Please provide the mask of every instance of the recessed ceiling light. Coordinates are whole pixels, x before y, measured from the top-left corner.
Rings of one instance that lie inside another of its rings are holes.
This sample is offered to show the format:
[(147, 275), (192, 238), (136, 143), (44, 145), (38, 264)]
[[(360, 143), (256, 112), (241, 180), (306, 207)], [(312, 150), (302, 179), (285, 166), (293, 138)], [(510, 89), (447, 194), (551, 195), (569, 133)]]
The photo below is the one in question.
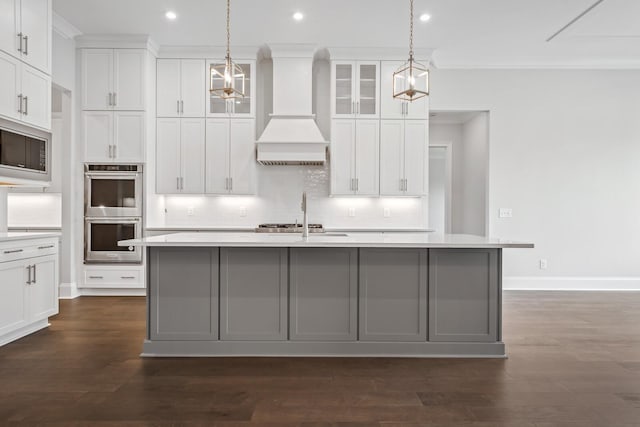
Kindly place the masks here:
[(421, 22), (426, 22), (430, 20), (431, 18), (430, 14), (424, 13), (422, 14), (421, 14), (419, 18)]
[(295, 12), (293, 15), (293, 19), (297, 21), (299, 21), (303, 20), (304, 16), (304, 14), (300, 12)]
[(168, 11), (165, 13), (165, 17), (169, 20), (173, 20), (177, 19), (177, 14), (173, 11)]

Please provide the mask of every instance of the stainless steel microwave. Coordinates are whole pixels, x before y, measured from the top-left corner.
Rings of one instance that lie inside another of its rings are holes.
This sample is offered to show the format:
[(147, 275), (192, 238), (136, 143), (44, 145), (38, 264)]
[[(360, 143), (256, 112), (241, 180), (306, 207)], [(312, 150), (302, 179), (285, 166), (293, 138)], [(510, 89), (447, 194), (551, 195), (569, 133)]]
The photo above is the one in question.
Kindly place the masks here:
[(51, 133), (39, 130), (0, 118), (0, 176), (5, 182), (20, 184), (24, 181), (35, 181), (46, 183), (51, 181)]

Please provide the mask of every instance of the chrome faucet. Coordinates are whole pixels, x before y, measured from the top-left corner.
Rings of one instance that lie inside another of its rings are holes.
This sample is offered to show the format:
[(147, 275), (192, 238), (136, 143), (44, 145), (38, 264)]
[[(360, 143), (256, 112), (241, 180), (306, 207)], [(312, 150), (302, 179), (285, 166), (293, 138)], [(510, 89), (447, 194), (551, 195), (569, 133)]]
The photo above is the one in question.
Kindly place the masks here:
[(307, 210), (307, 196), (306, 192), (303, 192), (302, 197), (301, 210), (302, 208), (303, 214), (303, 222), (302, 237), (306, 239), (309, 235), (308, 219)]

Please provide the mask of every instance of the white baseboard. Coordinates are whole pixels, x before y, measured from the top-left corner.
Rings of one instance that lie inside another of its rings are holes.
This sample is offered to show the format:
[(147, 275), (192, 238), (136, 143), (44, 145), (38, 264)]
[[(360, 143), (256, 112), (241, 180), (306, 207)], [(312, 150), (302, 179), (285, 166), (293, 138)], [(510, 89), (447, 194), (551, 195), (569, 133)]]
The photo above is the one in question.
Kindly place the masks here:
[(503, 277), (503, 290), (543, 290), (566, 291), (640, 291), (640, 277), (546, 277), (524, 276)]
[(61, 283), (59, 290), (59, 299), (75, 299), (81, 295), (79, 291), (76, 283)]
[(127, 289), (111, 288), (107, 289), (89, 288), (80, 288), (79, 291), (81, 296), (146, 296), (146, 289)]

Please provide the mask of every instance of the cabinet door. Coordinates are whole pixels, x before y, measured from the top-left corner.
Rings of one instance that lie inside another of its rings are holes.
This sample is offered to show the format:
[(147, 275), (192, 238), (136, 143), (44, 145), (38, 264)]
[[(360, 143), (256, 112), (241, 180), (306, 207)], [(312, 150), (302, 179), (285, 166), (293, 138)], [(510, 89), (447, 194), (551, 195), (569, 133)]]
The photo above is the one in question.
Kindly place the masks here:
[(51, 129), (51, 78), (43, 73), (29, 66), (22, 65), (21, 81), (22, 93), (24, 97), (23, 108), (23, 120), (28, 123), (46, 129)]
[(182, 184), (181, 193), (199, 194), (204, 193), (205, 187), (205, 119), (181, 119), (181, 170)]
[(113, 49), (82, 49), (82, 110), (102, 110), (111, 109), (111, 99), (113, 76)]
[(83, 123), (83, 136), (85, 151), (85, 160), (89, 162), (113, 162), (113, 149), (112, 147), (114, 139), (113, 132), (113, 113), (108, 111), (87, 111), (82, 113)]
[(379, 195), (379, 120), (356, 120), (355, 161), (356, 193), (360, 195)]
[(404, 165), (405, 195), (412, 196), (424, 196), (427, 192), (427, 186), (426, 182), (428, 175), (428, 120), (406, 120), (404, 124), (405, 129), (404, 144)]
[(358, 275), (357, 248), (292, 248), (290, 254), (290, 323), (289, 327), (291, 340), (328, 341), (355, 341), (357, 337), (357, 279)]
[(360, 249), (360, 256), (359, 337), (361, 341), (427, 341), (427, 249), (392, 249)]
[(498, 318), (499, 279), (498, 249), (430, 249), (429, 254), (429, 341), (462, 342), (493, 342), (497, 340)]
[(23, 116), (18, 112), (22, 110), (18, 96), (20, 95), (20, 64), (18, 60), (0, 51), (0, 115), (16, 120), (20, 120)]
[(205, 108), (207, 89), (205, 85), (206, 81), (205, 68), (205, 64), (204, 60), (181, 60), (181, 115), (184, 117), (205, 117)]
[(145, 143), (146, 141), (145, 134), (145, 112), (114, 112), (114, 156), (118, 161), (125, 162), (144, 162)]
[[(217, 60), (207, 60), (205, 70), (206, 80), (206, 98), (207, 110), (206, 112), (208, 117), (228, 117), (234, 109), (230, 104), (229, 100), (223, 99), (216, 95), (209, 93), (210, 85), (210, 69), (212, 65), (223, 63), (224, 59), (219, 59)], [(221, 77), (216, 77), (218, 83)]]
[(156, 159), (156, 193), (163, 194), (179, 193), (179, 179), (181, 172), (180, 167), (181, 163), (180, 154), (181, 156), (180, 142), (181, 138), (180, 133), (180, 119), (175, 118), (171, 119), (157, 119)]
[[(245, 78), (244, 97), (239, 99), (234, 100), (230, 103), (233, 116), (255, 117), (255, 107), (254, 96), (256, 87), (255, 77), (254, 79), (255, 61), (249, 62), (242, 62), (238, 64), (243, 71)], [(238, 81), (236, 84), (239, 85)]]
[(331, 87), (332, 109), (331, 107), (332, 116), (338, 118), (347, 118), (355, 116), (355, 83), (356, 75), (355, 62), (337, 61), (332, 62)]
[(331, 191), (332, 195), (351, 195), (355, 192), (354, 173), (356, 126), (356, 120), (345, 119), (347, 120), (332, 120), (330, 169), (331, 175)]
[(32, 272), (31, 283), (28, 287), (29, 311), (29, 316), (30, 320), (41, 320), (58, 313), (58, 271), (57, 256), (51, 255), (52, 256), (41, 257), (28, 260), (32, 266)]
[(181, 81), (180, 60), (176, 59), (157, 59), (157, 117), (176, 117), (180, 116), (180, 102), (181, 94), (180, 85)]
[(356, 112), (358, 117), (371, 118), (379, 116), (379, 93), (380, 89), (379, 80), (379, 62), (375, 61), (371, 62), (357, 62), (357, 83)]
[(255, 193), (255, 171), (256, 167), (255, 152), (255, 121), (252, 119), (230, 119), (230, 126), (229, 153), (229, 166), (230, 188), (232, 194), (249, 195)]
[(405, 108), (405, 102), (394, 98), (393, 95), (393, 73), (404, 63), (400, 61), (381, 61), (381, 74), (380, 109), (381, 119), (400, 119), (404, 118)]
[(413, 119), (428, 120), (429, 116), (429, 97), (427, 96), (410, 102), (407, 102), (406, 105), (405, 117), (409, 119)]
[(25, 38), (23, 45), (23, 52), (22, 59), (29, 64), (50, 75), (51, 67), (51, 55), (52, 15), (51, 0), (21, 0), (21, 30)]
[(216, 340), (218, 336), (218, 248), (151, 248), (149, 260), (149, 275), (150, 313), (149, 324), (150, 340)]
[(220, 248), (220, 340), (287, 340), (287, 248)]
[(382, 120), (380, 134), (380, 194), (384, 196), (394, 196), (403, 194), (403, 168), (404, 158), (403, 154), (404, 138), (404, 120)]
[(229, 153), (230, 123), (230, 119), (207, 119), (206, 124), (206, 192), (212, 194), (227, 194), (229, 191)]
[(142, 49), (114, 49), (114, 79), (113, 84), (114, 100), (114, 109), (118, 110), (141, 111), (145, 110), (146, 56), (146, 51)]
[(20, 5), (20, 0), (0, 0), (0, 9), (3, 13), (0, 13), (0, 50), (17, 57), (21, 55), (18, 50), (20, 46), (20, 41), (18, 37), (20, 21), (19, 17)]
[(10, 262), (0, 263), (0, 336), (25, 325), (28, 321), (27, 296), (26, 289), (28, 277), (27, 266), (24, 261), (16, 261)]

